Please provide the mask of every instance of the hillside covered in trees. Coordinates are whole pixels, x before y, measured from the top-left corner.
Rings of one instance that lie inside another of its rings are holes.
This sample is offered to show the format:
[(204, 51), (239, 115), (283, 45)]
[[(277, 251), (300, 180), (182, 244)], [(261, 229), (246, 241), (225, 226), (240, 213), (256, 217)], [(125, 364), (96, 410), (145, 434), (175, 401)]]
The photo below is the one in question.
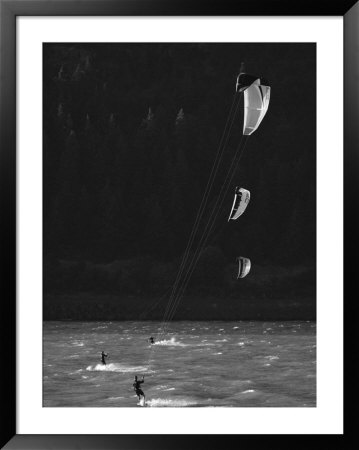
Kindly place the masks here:
[[(316, 80), (315, 46), (311, 44), (43, 44), (43, 197), (44, 319), (115, 320), (139, 318), (144, 311), (149, 311), (145, 318), (161, 319), (166, 305), (166, 292), (172, 286), (202, 198), (234, 95), (236, 77), (241, 61), (246, 62), (247, 71), (268, 78), (272, 91), (268, 113), (257, 132), (249, 138), (241, 163), (217, 220), (215, 230), (202, 254), (175, 319), (315, 318), (316, 200)], [(206, 223), (241, 136), (243, 117), (237, 117), (202, 225)], [(227, 222), (236, 185), (251, 191), (251, 200), (245, 214), (236, 221)], [(252, 260), (252, 271), (244, 280), (237, 280), (236, 258), (239, 254)]]

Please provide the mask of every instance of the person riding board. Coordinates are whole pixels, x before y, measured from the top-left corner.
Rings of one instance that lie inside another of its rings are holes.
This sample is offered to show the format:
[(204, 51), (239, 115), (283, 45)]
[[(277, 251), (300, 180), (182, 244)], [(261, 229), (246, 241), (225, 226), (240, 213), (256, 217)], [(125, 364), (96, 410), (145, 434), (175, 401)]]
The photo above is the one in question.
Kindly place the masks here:
[(108, 353), (107, 355), (103, 350), (101, 353), (101, 360), (102, 364), (106, 365), (106, 363), (105, 358), (108, 357)]
[(141, 382), (136, 375), (134, 378), (134, 381), (133, 386), (137, 396), (138, 396), (138, 399), (141, 400), (141, 394), (143, 397), (145, 402), (145, 395), (140, 386), (140, 384), (144, 383), (144, 376), (143, 374)]
[(152, 344), (154, 344), (154, 338), (152, 336), (149, 338), (149, 342)]

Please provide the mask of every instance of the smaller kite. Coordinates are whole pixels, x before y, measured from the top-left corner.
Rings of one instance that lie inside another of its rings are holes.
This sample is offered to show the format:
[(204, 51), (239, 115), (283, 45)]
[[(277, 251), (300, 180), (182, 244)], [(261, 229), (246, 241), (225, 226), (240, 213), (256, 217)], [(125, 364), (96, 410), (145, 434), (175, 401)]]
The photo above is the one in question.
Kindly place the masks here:
[(243, 188), (236, 187), (235, 190), (235, 195), (231, 211), (229, 216), (228, 221), (238, 219), (244, 212), (250, 200), (250, 192), (247, 190)]
[(239, 268), (237, 278), (244, 278), (249, 272), (251, 268), (251, 262), (249, 258), (241, 257), (241, 256), (237, 258), (237, 260), (239, 263)]

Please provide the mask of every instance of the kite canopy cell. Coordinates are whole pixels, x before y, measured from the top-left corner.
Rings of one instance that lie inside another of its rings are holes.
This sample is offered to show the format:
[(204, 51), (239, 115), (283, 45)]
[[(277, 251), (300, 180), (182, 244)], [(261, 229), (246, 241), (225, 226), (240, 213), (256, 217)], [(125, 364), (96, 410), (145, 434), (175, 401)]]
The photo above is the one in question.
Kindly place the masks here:
[(237, 279), (240, 278), (244, 278), (249, 272), (251, 268), (251, 262), (249, 258), (241, 257), (241, 256), (237, 258), (237, 260), (239, 264)]
[(231, 211), (228, 220), (235, 220), (239, 218), (244, 212), (249, 202), (250, 198), (250, 192), (244, 188), (236, 187), (235, 191), (235, 195)]
[(264, 117), (268, 109), (270, 98), (270, 91), (271, 89), (266, 80), (246, 73), (240, 73), (237, 78), (236, 91), (244, 94), (244, 114), (243, 135), (250, 135), (255, 131), (256, 131)]

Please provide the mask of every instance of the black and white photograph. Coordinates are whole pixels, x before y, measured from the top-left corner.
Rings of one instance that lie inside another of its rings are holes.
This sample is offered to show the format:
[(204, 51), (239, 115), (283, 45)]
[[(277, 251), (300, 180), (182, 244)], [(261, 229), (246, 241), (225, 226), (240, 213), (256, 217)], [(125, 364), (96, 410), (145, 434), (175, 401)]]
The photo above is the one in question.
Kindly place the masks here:
[(317, 407), (316, 256), (316, 140), (317, 46), (311, 42), (265, 43), (163, 43), (98, 43), (44, 42), (42, 50), (43, 76), (43, 174), (43, 255), (42, 407), (180, 408), (187, 407), (258, 408), (279, 407)]

